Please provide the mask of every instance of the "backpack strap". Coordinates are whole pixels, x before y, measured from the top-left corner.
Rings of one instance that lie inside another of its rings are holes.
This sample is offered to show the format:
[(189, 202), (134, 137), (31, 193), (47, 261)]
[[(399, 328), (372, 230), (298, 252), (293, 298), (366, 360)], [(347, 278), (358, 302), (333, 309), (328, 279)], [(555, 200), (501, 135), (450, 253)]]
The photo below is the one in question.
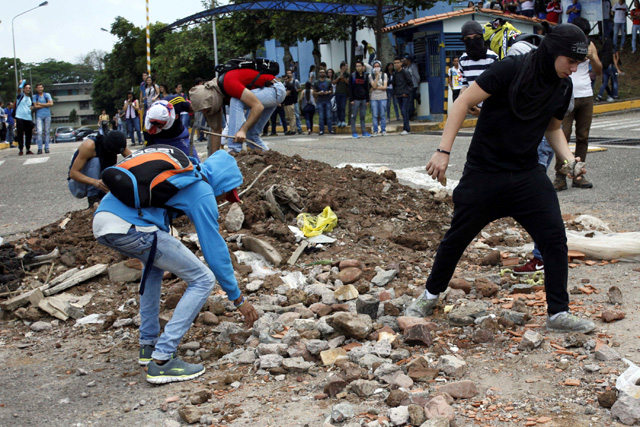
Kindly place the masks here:
[(154, 261), (157, 249), (157, 231), (153, 233), (153, 239), (152, 243), (146, 263), (144, 269), (143, 274), (140, 285), (139, 294), (143, 295), (147, 279), (153, 266)]
[(257, 81), (263, 74), (262, 72), (258, 72), (258, 73), (251, 83), (250, 82), (249, 86), (246, 88), (250, 90), (254, 87), (253, 86)]

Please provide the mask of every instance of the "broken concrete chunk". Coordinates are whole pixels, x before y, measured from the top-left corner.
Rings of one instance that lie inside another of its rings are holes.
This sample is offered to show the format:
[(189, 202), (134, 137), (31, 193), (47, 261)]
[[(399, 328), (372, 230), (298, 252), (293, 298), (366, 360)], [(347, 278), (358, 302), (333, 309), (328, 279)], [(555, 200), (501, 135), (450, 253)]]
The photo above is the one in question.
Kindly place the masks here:
[(371, 281), (373, 285), (381, 287), (386, 286), (390, 281), (394, 279), (397, 274), (397, 270), (395, 269), (385, 270), (377, 266), (375, 269), (377, 273)]
[(138, 269), (131, 267), (127, 265), (127, 261), (123, 261), (116, 264), (109, 266), (107, 270), (108, 275), (110, 281), (115, 282), (136, 282), (140, 280), (142, 276), (142, 271)]
[(245, 217), (240, 204), (234, 203), (230, 207), (225, 217), (225, 227), (228, 231), (233, 232), (239, 231), (242, 227)]
[(359, 294), (358, 290), (351, 284), (339, 287), (334, 293), (335, 297), (340, 301), (349, 301), (358, 298)]
[(267, 261), (276, 266), (282, 262), (282, 257), (278, 251), (269, 243), (251, 236), (243, 236), (241, 240), (242, 245), (247, 249), (253, 252), (255, 252), (263, 256)]
[(437, 369), (445, 374), (445, 375), (458, 378), (464, 375), (466, 371), (467, 367), (466, 362), (453, 355), (444, 355), (439, 358), (437, 365)]

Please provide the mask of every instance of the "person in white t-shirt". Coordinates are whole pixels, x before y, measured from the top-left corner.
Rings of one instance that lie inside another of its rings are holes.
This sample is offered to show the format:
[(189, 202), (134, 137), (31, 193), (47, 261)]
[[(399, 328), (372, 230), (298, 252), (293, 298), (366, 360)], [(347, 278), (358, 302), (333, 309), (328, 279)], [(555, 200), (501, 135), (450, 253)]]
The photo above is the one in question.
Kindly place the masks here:
[(520, 4), (520, 15), (522, 15), (528, 17), (534, 17), (534, 1), (532, 0), (519, 0)]
[[(602, 75), (602, 65), (595, 46), (593, 42), (589, 42), (587, 59), (578, 65), (578, 70), (570, 75), (573, 85), (574, 107), (573, 111), (566, 114), (562, 126), (563, 131), (568, 142), (572, 132), (573, 123), (575, 120), (575, 129), (576, 139), (575, 156), (580, 158), (584, 162), (587, 157), (589, 133), (592, 121), (594, 97), (589, 74), (589, 67), (597, 75)], [(553, 185), (557, 192), (568, 189), (566, 178), (560, 171), (564, 163), (556, 157), (555, 169), (556, 175)], [(587, 36), (590, 30), (590, 23), (585, 18), (575, 18), (574, 24), (582, 29)], [(592, 188), (593, 184), (584, 177), (580, 179), (573, 179), (572, 187), (581, 188)]]
[(459, 58), (455, 57), (452, 61), (452, 65), (448, 71), (448, 77), (447, 81), (450, 88), (452, 92), (452, 98), (454, 102), (458, 97), (463, 86), (462, 82), (461, 73), (459, 66)]
[[(613, 6), (614, 16), (613, 22), (614, 20), (613, 40), (614, 48), (619, 48), (621, 52), (624, 45), (627, 29), (626, 25), (628, 12), (628, 7), (625, 2), (625, 0), (618, 0), (620, 1)], [(618, 46), (618, 34), (620, 32), (622, 33), (621, 38), (621, 42)]]

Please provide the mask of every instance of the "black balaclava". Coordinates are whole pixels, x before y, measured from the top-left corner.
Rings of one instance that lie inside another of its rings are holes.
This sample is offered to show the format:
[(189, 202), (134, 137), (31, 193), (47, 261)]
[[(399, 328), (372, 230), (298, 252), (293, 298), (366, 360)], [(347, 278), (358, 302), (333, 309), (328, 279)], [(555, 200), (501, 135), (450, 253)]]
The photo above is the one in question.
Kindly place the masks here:
[(126, 148), (126, 135), (122, 132), (113, 130), (104, 135), (106, 136), (98, 135), (95, 144), (96, 154), (100, 161), (101, 171), (117, 163), (117, 156), (123, 152)]
[[(476, 21), (466, 21), (463, 25), (461, 29), (462, 38), (465, 45), (465, 50), (468, 56), (473, 60), (477, 60), (484, 59), (486, 56), (487, 49), (484, 42), (482, 26)], [(465, 36), (476, 34), (480, 36), (472, 39), (465, 40)]]
[(548, 108), (562, 81), (555, 70), (555, 61), (558, 56), (566, 56), (580, 61), (584, 61), (588, 52), (589, 42), (586, 36), (580, 28), (571, 24), (562, 24), (557, 26), (548, 34), (544, 38), (538, 49), (523, 56), (521, 65), (509, 89), (509, 101), (515, 115), (522, 120), (529, 120)]

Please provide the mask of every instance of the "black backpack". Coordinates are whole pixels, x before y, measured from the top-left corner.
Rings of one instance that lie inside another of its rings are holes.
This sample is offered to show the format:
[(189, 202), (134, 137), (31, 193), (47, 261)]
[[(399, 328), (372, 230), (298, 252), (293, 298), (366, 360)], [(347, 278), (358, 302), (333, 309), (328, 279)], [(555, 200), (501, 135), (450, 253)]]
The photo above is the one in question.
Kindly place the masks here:
[(235, 58), (223, 64), (216, 66), (215, 71), (219, 77), (226, 73), (226, 72), (238, 69), (249, 69), (258, 71), (261, 74), (270, 74), (276, 76), (279, 74), (279, 65), (276, 61), (272, 61), (268, 59), (260, 58), (251, 59), (251, 58), (241, 58)]

